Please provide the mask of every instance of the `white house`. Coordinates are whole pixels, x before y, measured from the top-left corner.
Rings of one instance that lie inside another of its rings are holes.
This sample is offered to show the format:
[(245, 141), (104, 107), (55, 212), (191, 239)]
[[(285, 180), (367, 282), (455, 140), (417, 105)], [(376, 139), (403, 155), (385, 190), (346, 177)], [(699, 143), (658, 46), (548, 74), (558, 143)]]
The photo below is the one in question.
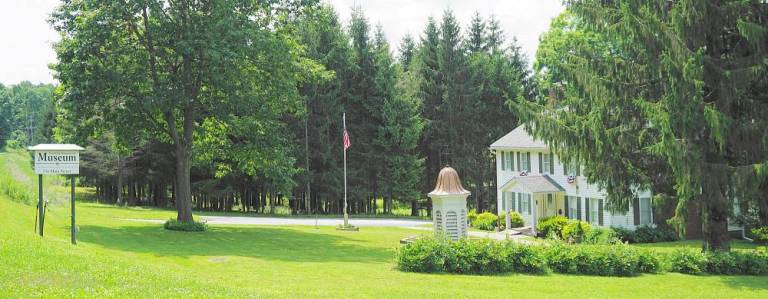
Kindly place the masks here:
[(538, 219), (549, 216), (560, 215), (589, 222), (593, 225), (608, 227), (615, 226), (631, 229), (644, 225), (651, 225), (653, 220), (650, 190), (638, 192), (638, 197), (632, 202), (628, 213), (612, 213), (605, 209), (606, 192), (595, 185), (587, 183), (586, 178), (580, 175), (580, 167), (573, 165), (565, 165), (557, 156), (552, 153), (543, 141), (537, 140), (528, 134), (523, 126), (520, 126), (493, 143), (490, 147), (496, 158), (498, 212), (507, 211), (517, 211), (523, 216), (526, 226), (534, 227)]

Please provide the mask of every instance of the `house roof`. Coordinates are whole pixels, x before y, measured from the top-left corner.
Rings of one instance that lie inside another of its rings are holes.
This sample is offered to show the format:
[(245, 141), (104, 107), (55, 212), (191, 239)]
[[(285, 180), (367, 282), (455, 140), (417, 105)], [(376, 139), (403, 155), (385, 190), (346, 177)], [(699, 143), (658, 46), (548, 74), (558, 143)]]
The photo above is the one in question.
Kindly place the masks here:
[(75, 144), (39, 144), (34, 146), (28, 147), (28, 150), (33, 151), (81, 151), (85, 149)]
[(560, 192), (565, 191), (565, 189), (547, 175), (533, 175), (531, 176), (525, 176), (515, 177), (511, 179), (502, 185), (501, 190), (505, 189), (512, 185), (519, 184), (523, 189), (527, 190), (532, 193), (537, 193)]
[(494, 142), (490, 145), (490, 149), (505, 149), (514, 148), (537, 149), (548, 149), (547, 145), (542, 141), (536, 139), (529, 134), (525, 125), (521, 125), (516, 128), (504, 136)]
[(466, 194), (470, 194), (470, 192), (463, 188), (457, 172), (451, 167), (445, 166), (439, 173), (436, 184), (435, 189), (428, 194), (429, 196), (436, 195), (449, 195)]

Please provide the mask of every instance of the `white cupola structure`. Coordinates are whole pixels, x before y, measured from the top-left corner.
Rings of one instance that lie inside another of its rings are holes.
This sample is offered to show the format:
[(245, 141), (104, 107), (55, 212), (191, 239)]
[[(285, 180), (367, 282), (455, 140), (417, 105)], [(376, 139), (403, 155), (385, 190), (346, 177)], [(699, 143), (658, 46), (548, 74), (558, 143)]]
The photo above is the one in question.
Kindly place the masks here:
[(453, 240), (457, 240), (467, 236), (467, 206), (466, 199), (471, 193), (464, 189), (457, 173), (455, 169), (447, 166), (442, 169), (438, 176), (435, 188), (428, 195), (432, 201), (432, 207), (433, 225), (435, 234), (445, 234)]

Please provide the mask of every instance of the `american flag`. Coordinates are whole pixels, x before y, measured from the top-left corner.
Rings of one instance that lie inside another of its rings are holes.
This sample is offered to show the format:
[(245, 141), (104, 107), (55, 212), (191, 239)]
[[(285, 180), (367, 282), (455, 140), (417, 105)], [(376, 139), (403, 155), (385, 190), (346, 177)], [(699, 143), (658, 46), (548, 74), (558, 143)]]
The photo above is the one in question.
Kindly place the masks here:
[(351, 145), (350, 138), (348, 133), (346, 129), (344, 129), (343, 134), (343, 145), (345, 152)]

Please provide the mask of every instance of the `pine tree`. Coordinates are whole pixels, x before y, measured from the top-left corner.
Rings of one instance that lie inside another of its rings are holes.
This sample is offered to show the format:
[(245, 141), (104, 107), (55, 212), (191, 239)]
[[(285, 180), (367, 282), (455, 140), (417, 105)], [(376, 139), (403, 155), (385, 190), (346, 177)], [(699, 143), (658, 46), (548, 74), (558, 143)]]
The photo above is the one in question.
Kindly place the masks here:
[(488, 46), (486, 42), (486, 25), (479, 13), (476, 11), (471, 20), (470, 25), (467, 31), (467, 37), (466, 46), (467, 50), (471, 53), (475, 53), (488, 50)]
[[(768, 169), (768, 112), (768, 66), (761, 62), (767, 58), (768, 5), (755, 1), (633, 1), (615, 2), (593, 1), (568, 1), (575, 19), (569, 24), (562, 22), (542, 39), (543, 53), (554, 53), (568, 44), (569, 51), (566, 57), (550, 59), (540, 68), (548, 78), (546, 95), (550, 95), (549, 107), (543, 100), (535, 106), (520, 101), (516, 106), (525, 119), (534, 124), (534, 135), (544, 139), (564, 156), (583, 163), (587, 177), (607, 189), (613, 208), (627, 208), (634, 198), (633, 190), (638, 187), (659, 190), (656, 180), (668, 174), (674, 184), (672, 194), (666, 194), (677, 202), (676, 214), (669, 222), (683, 232), (689, 202), (699, 203), (703, 225), (703, 250), (730, 250), (727, 223), (732, 210), (734, 196), (751, 196)], [(748, 178), (759, 178), (747, 184)]]
[[(440, 41), (439, 30), (434, 19), (430, 17), (428, 21), (418, 49), (418, 55), (417, 68), (419, 76), (419, 97), (423, 103), (421, 114), (427, 122), (419, 142), (419, 151), (425, 155), (426, 161), (425, 173), (421, 191), (425, 194), (433, 189), (439, 171), (443, 165), (440, 155), (439, 132), (442, 127), (438, 108), (442, 102), (442, 81), (438, 59), (438, 50)], [(412, 201), (412, 216), (418, 216), (418, 207), (416, 201)]]
[(376, 142), (382, 152), (383, 160), (382, 174), (379, 178), (379, 184), (384, 202), (384, 213), (391, 213), (393, 205), (393, 200), (408, 201), (416, 201), (421, 197), (419, 185), (423, 170), (423, 159), (419, 157), (416, 149), (424, 124), (420, 114), (420, 103), (416, 96), (418, 89), (418, 83), (413, 72), (409, 71), (403, 73), (401, 69), (394, 66), (388, 44), (384, 38), (383, 32), (379, 26), (376, 32), (375, 45), (377, 74), (376, 79), (377, 90), (384, 99), (384, 103), (382, 107), (382, 125), (379, 129)]
[[(340, 213), (342, 208), (338, 201), (342, 197), (343, 189), (341, 150), (341, 142), (333, 142), (340, 140), (342, 103), (348, 100), (349, 95), (346, 87), (349, 83), (353, 65), (350, 41), (343, 29), (336, 13), (331, 6), (323, 6), (316, 14), (302, 20), (299, 32), (302, 44), (306, 46), (309, 57), (316, 60), (334, 73), (333, 79), (321, 82), (312, 82), (301, 87), (302, 96), (306, 99), (306, 126), (297, 123), (295, 136), (306, 136), (309, 150), (301, 155), (298, 161), (306, 163), (305, 154), (309, 155), (309, 173), (304, 174), (301, 186), (305, 193), (307, 180), (310, 182), (309, 210), (313, 212)], [(304, 144), (304, 139), (295, 143)]]
[(416, 49), (416, 45), (413, 39), (410, 34), (406, 34), (401, 41), (398, 49), (398, 53), (399, 63), (402, 69), (404, 70), (409, 68), (413, 59)]

